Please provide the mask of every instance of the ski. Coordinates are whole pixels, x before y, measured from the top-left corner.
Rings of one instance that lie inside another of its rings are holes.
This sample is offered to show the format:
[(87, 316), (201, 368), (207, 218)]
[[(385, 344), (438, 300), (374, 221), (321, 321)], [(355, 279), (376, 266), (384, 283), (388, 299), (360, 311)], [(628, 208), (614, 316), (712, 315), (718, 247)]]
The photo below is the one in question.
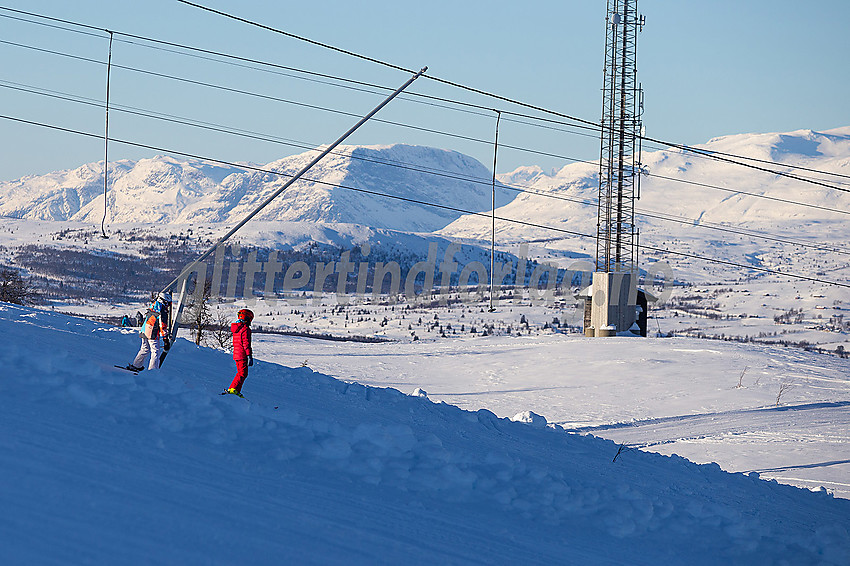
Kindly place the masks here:
[[(244, 399), (251, 404), (255, 406), (260, 406), (250, 400), (240, 393), (231, 393), (226, 390), (220, 393), (220, 395), (224, 396), (229, 395), (235, 395), (243, 399)], [(279, 406), (273, 406), (274, 411), (275, 410), (279, 409)]]
[(138, 375), (140, 373), (139, 372), (126, 366), (124, 366), (114, 365), (114, 367), (128, 371), (134, 374), (134, 375)]
[(220, 395), (224, 396), (225, 395), (235, 395), (239, 397), (248, 401), (248, 400), (245, 396), (240, 393), (236, 392), (237, 393), (232, 393), (226, 390), (220, 393)]

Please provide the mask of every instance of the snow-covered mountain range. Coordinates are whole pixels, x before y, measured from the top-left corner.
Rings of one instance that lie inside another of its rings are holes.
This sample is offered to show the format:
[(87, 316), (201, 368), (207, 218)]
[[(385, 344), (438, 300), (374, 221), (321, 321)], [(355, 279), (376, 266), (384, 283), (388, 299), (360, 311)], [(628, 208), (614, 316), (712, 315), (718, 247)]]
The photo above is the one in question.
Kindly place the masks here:
[[(413, 232), (443, 231), (445, 235), (475, 237), (489, 235), (489, 219), (419, 203), (434, 203), (477, 212), (491, 209), (491, 172), (477, 160), (454, 151), (399, 144), (390, 146), (341, 146), (271, 204), (257, 219), (352, 224)], [(645, 170), (638, 210), (650, 213), (638, 221), (649, 228), (660, 224), (651, 213), (672, 214), (696, 222), (771, 223), (789, 220), (801, 222), (844, 220), (844, 216), (824, 209), (848, 209), (850, 196), (846, 193), (675, 150), (652, 151), (651, 143), (642, 154)], [(162, 156), (136, 161), (126, 160), (110, 163), (109, 222), (157, 223), (230, 222), (241, 218), (281, 186), (316, 154), (312, 151), (249, 169)], [(500, 216), (587, 231), (595, 226), (597, 165), (576, 162), (550, 174), (532, 165), (501, 176), (496, 200)], [(787, 133), (745, 134), (713, 138), (700, 149), (774, 161), (777, 165), (752, 163), (846, 187), (850, 173), (850, 126), (822, 132), (803, 130)], [(103, 213), (101, 161), (73, 169), (0, 183), (0, 215), (28, 219), (99, 222)], [(528, 236), (528, 226), (506, 225), (499, 230), (520, 238)], [(831, 176), (785, 168), (782, 163), (840, 174)], [(405, 201), (352, 190), (348, 187), (403, 197)], [(770, 200), (755, 198), (742, 192), (770, 196)], [(804, 202), (814, 206), (805, 208), (788, 201)]]
[[(681, 231), (678, 227), (706, 223), (738, 224), (756, 228), (773, 228), (779, 223), (793, 222), (796, 226), (847, 221), (847, 215), (826, 209), (850, 210), (850, 193), (806, 183), (767, 172), (676, 150), (648, 151), (646, 145), (642, 158), (645, 174), (641, 180), (640, 200), (636, 203), (637, 221), (642, 230), (651, 233), (667, 233)], [(850, 126), (823, 132), (804, 130), (787, 133), (747, 134), (719, 137), (697, 147), (709, 152), (730, 154), (776, 162), (772, 164), (748, 160), (751, 165), (821, 181), (829, 185), (850, 188)], [(497, 211), (498, 216), (595, 235), (597, 209), (598, 165), (586, 163), (573, 163), (549, 175), (536, 167), (524, 167), (498, 178), (509, 187), (523, 187), (528, 190)], [(490, 223), (485, 217), (465, 216), (442, 230), (445, 235), (468, 237), (489, 237)], [(533, 234), (537, 237), (558, 236), (550, 231), (504, 222), (498, 225), (501, 240), (523, 240)], [(838, 174), (826, 175), (784, 167), (783, 163)], [(657, 217), (674, 216), (685, 220), (678, 224)], [(799, 206), (798, 201), (812, 206)], [(746, 161), (731, 157), (735, 161)]]
[[(414, 232), (429, 232), (443, 227), (462, 215), (457, 212), (351, 190), (336, 185), (393, 195), (414, 201), (441, 203), (466, 210), (483, 211), (491, 208), (492, 189), (486, 181), (491, 175), (480, 162), (457, 152), (417, 146), (394, 145), (390, 146), (342, 146), (312, 169), (305, 177), (277, 198), (256, 220), (262, 220), (346, 223)], [(110, 163), (109, 222), (151, 223), (232, 222), (243, 217), (279, 188), (317, 154), (313, 151), (245, 169), (194, 160), (182, 161), (166, 156)], [(79, 168), (0, 183), (0, 214), (13, 217), (46, 220), (99, 222), (103, 213), (103, 168), (101, 162), (83, 165)], [(497, 204), (507, 204), (504, 196)]]

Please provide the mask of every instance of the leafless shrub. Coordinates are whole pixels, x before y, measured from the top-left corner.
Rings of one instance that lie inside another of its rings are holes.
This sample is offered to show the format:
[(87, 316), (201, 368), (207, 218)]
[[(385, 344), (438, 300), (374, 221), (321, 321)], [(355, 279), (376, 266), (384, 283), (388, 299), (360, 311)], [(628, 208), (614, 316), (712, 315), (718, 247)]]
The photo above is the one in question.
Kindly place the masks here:
[(181, 318), (181, 323), (186, 325), (190, 330), (194, 341), (196, 345), (200, 345), (205, 338), (205, 335), (209, 329), (213, 320), (210, 305), (211, 287), (209, 282), (206, 282), (203, 293), (199, 296), (194, 293), (190, 295), (191, 301), (187, 306), (184, 311)]
[(779, 390), (777, 395), (776, 400), (775, 406), (779, 406), (782, 396), (789, 390), (795, 386), (792, 380), (785, 379), (781, 382)]
[(226, 312), (218, 310), (213, 322), (210, 327), (208, 334), (213, 346), (230, 350), (232, 347), (231, 333), (229, 327), (229, 318)]
[(745, 366), (739, 377), (739, 381), (736, 387), (736, 388), (740, 388), (739, 389), (743, 387), (742, 382), (743, 378), (745, 374), (749, 368), (748, 366)]
[(623, 443), (619, 445), (618, 450), (613, 459), (612, 462), (616, 462), (617, 458), (623, 453), (633, 449), (632, 447), (628, 446), (624, 443)]

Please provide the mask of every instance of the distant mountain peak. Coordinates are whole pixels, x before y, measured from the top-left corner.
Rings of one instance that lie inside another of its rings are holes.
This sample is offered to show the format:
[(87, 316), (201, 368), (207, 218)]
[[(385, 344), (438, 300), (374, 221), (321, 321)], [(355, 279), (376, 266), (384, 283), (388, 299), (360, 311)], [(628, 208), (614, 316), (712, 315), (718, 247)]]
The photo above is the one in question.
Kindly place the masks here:
[[(676, 225), (658, 220), (658, 213), (673, 215), (693, 221), (775, 227), (784, 222), (791, 222), (795, 229), (808, 223), (828, 221), (844, 221), (846, 217), (827, 209), (847, 210), (850, 205), (850, 195), (827, 188), (802, 184), (797, 180), (676, 149), (650, 152), (643, 151), (641, 162), (650, 175), (641, 178), (641, 199), (636, 203), (638, 225), (642, 232), (665, 234), (676, 233)], [(535, 167), (522, 167), (509, 174), (500, 176), (500, 180), (524, 192), (497, 212), (498, 217), (515, 219), (522, 223), (504, 223), (498, 228), (501, 241), (520, 242), (533, 238), (552, 238), (558, 233), (545, 228), (529, 228), (529, 223), (594, 235), (596, 230), (597, 212), (598, 163), (570, 163), (551, 175)], [(696, 147), (704, 150), (775, 161), (775, 164), (755, 163), (758, 167), (793, 172), (789, 164), (850, 175), (850, 127), (820, 132), (806, 129), (783, 133), (738, 134), (716, 137)], [(488, 238), (491, 230), (489, 219), (466, 215), (440, 231), (442, 235), (459, 238)], [(751, 195), (767, 195), (772, 199), (761, 199)], [(798, 202), (810, 204), (815, 207), (799, 206)]]
[[(412, 201), (431, 202), (474, 211), (488, 210), (491, 204), (490, 173), (479, 161), (456, 151), (404, 144), (366, 146), (340, 146), (270, 204), (257, 219), (320, 222), (347, 222), (381, 228), (414, 231), (434, 231), (457, 219), (462, 213), (418, 204)], [(163, 155), (138, 160), (110, 163), (109, 222), (179, 223), (193, 221), (217, 221), (230, 222), (240, 219), (276, 191), (295, 173), (316, 156), (318, 149), (279, 159), (260, 167), (273, 173)], [(13, 217), (52, 220), (99, 221), (103, 210), (103, 162), (95, 162), (74, 169), (0, 183), (0, 214)]]

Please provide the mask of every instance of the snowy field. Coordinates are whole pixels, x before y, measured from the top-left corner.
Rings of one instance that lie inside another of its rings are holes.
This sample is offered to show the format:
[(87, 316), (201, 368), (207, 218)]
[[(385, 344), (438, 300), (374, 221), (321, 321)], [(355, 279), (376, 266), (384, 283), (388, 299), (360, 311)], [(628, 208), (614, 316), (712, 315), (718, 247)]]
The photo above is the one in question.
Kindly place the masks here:
[[(729, 472), (759, 472), (764, 477), (811, 489), (824, 488), (842, 497), (850, 497), (850, 368), (848, 360), (787, 348), (757, 346), (682, 338), (593, 340), (576, 335), (559, 335), (436, 340), (399, 344), (357, 344), (265, 335), (256, 338), (258, 356), (292, 366), (306, 360), (312, 368), (335, 377), (377, 387), (392, 387), (408, 393), (420, 387), (432, 398), (470, 410), (487, 409), (504, 418), (531, 410), (567, 431), (586, 432), (635, 447), (665, 454), (677, 454), (699, 463), (716, 462)], [(776, 399), (783, 384), (789, 386), (776, 406)]]
[[(461, 352), (451, 340), (359, 345), (257, 336), (255, 364), (244, 390), (250, 401), (217, 395), (234, 372), (228, 354), (178, 340), (163, 370), (136, 375), (111, 367), (133, 355), (138, 345), (136, 332), (24, 307), (1, 305), (0, 365), (15, 369), (0, 403), (0, 466), (5, 480), (0, 485), (2, 552), (6, 564), (234, 564), (469, 564), (473, 563), (598, 564), (846, 564), (850, 558), (850, 501), (763, 479), (779, 472), (737, 474), (642, 450), (619, 450), (618, 442), (638, 444), (672, 438), (671, 452), (680, 452), (701, 437), (730, 438), (726, 466), (750, 467), (749, 449), (773, 456), (797, 443), (841, 442), (846, 426), (846, 382), (837, 358), (724, 344), (708, 349), (696, 339), (659, 340), (588, 340), (575, 336), (469, 338)], [(795, 452), (796, 474), (829, 469), (824, 450)], [(801, 381), (776, 410), (769, 407), (782, 374), (793, 367)], [(531, 409), (558, 424), (548, 427), (527, 412), (518, 423), (498, 417)], [(738, 390), (736, 373), (741, 364), (751, 366)], [(764, 456), (757, 469), (776, 467), (777, 460)], [(426, 385), (430, 398), (404, 395)], [(641, 361), (654, 371), (635, 372), (634, 361)], [(615, 443), (588, 432), (615, 437)], [(848, 459), (836, 450), (829, 458)]]

